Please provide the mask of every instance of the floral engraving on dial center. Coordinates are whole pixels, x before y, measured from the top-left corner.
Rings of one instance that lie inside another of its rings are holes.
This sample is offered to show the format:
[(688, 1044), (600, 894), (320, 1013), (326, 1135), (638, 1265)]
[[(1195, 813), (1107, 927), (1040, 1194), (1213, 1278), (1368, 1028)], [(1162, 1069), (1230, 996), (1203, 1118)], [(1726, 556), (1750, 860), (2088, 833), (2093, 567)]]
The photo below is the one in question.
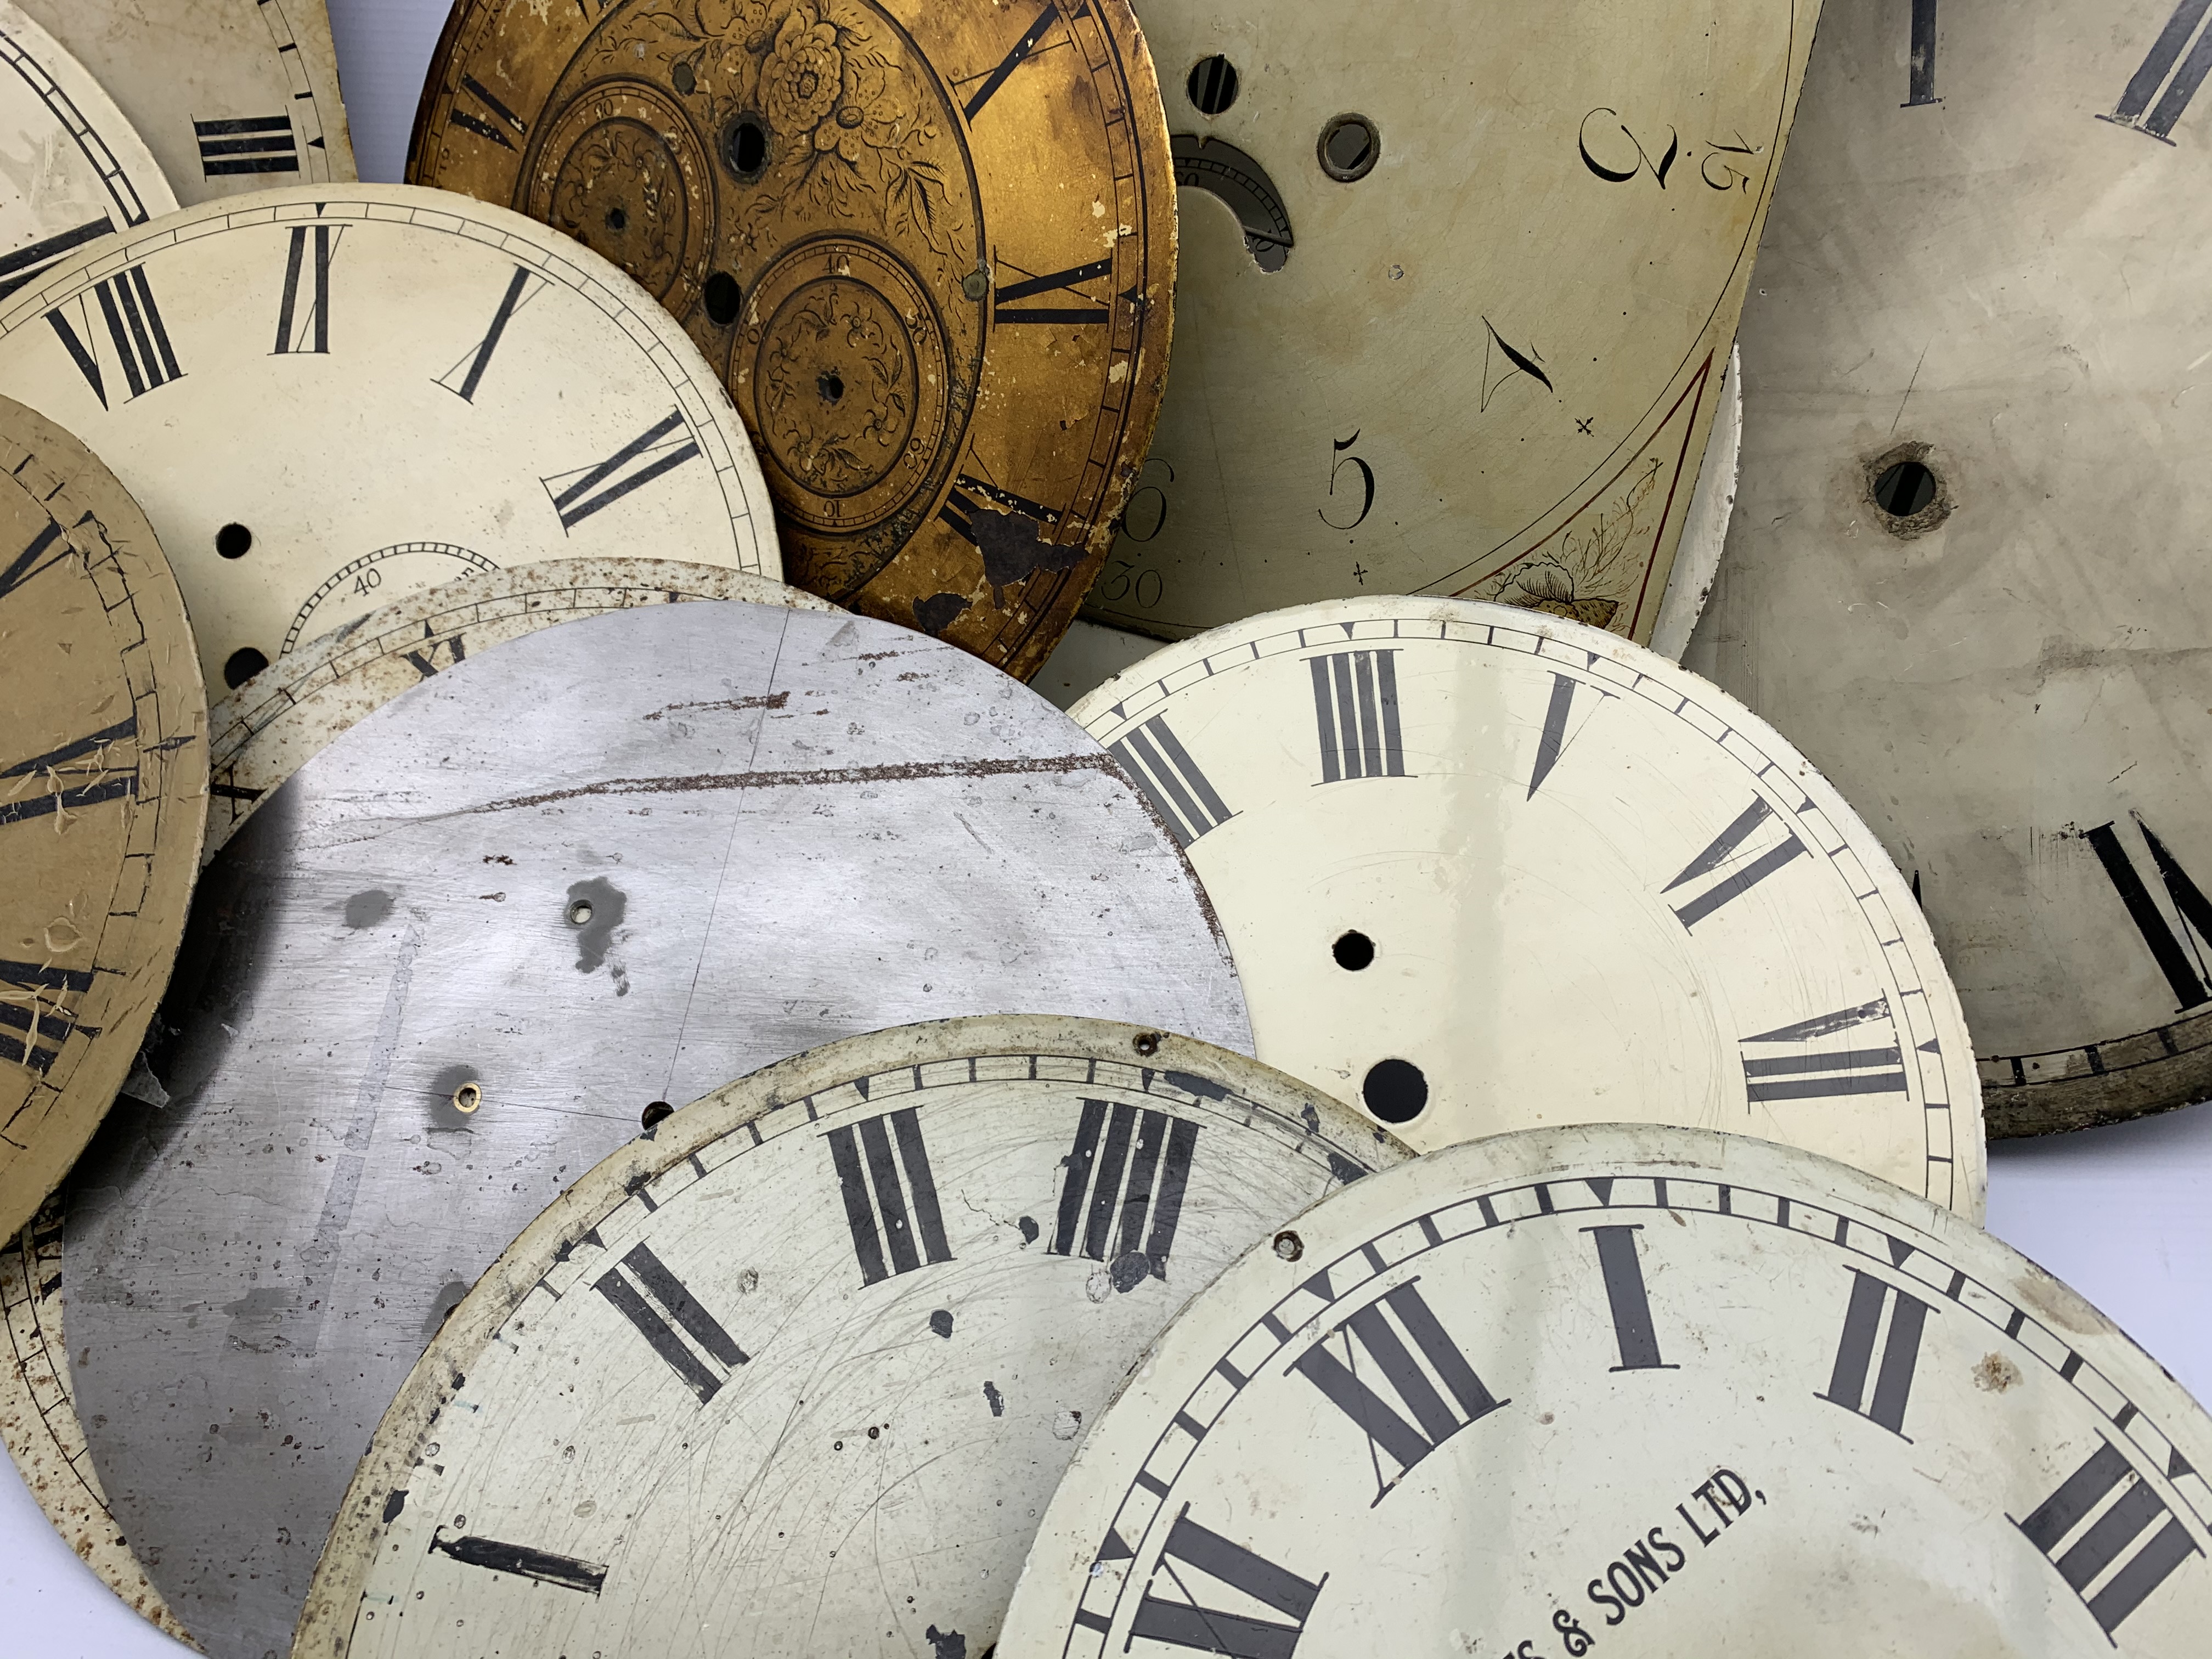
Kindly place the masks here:
[(681, 164), (667, 140), (637, 120), (623, 118), (601, 123), (587, 130), (562, 159), (552, 194), (551, 223), (617, 264), (658, 299), (667, 300), (683, 273), (689, 216)]
[(760, 436), (775, 460), (803, 486), (823, 495), (848, 495), (874, 485), (901, 459), (913, 428), (916, 372), (912, 344), (900, 319), (883, 296), (851, 282), (834, 279), (809, 285), (786, 301), (767, 333), (761, 360)]

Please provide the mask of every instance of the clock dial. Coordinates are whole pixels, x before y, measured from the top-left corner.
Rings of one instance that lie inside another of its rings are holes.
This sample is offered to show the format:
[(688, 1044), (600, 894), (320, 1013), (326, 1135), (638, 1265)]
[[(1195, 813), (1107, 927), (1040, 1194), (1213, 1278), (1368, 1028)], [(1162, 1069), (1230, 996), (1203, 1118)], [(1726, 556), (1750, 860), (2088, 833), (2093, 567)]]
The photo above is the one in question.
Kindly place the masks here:
[(773, 577), (779, 568), (769, 512), (749, 441), (714, 377), (679, 330), (628, 278), (565, 239), (504, 210), (406, 186), (279, 190), (174, 214), (70, 257), (0, 301), (0, 387), (86, 437), (140, 498), (179, 570), (210, 686), (234, 686), (290, 649), (406, 592), (509, 563), (667, 544), (696, 559)]
[(80, 443), (33, 411), (0, 398), (0, 705), (9, 711), (0, 766), (0, 854), (9, 878), (0, 890), (0, 1229), (11, 1235), (28, 1220), (84, 1147), (133, 1066), (183, 934), (207, 812), (206, 708), (183, 605), (154, 533), (127, 492)]
[(1176, 637), (1281, 606), (1367, 592), (1425, 592), (1528, 605), (1644, 640), (1650, 638), (1698, 468), (1816, 18), (1818, 0), (1738, 0), (1620, 13), (1591, 0), (1547, 8), (1480, 0), (1375, 18), (1352, 49), (1341, 15), (1301, 0), (1267, 0), (1232, 8), (1169, 0), (1144, 9), (1167, 101), (1182, 211), (1176, 368), (1140, 483), (1160, 495), (1133, 506), (1087, 614), (1158, 636)]
[(187, 205), (281, 184), (351, 182), (356, 173), (326, 7), (319, 0), (21, 0), (27, 11), (83, 63), (95, 67), (101, 84), (143, 134), (180, 199)]
[(1319, 1203), (1200, 1292), (1149, 1352), (1085, 1442), (1046, 1513), (1007, 1617), (1000, 1651), (1026, 1656), (1400, 1653), (1865, 1656), (1940, 1653), (2178, 1658), (2201, 1652), (2212, 1595), (2207, 1561), (2212, 1421), (2159, 1367), (2076, 1295), (1955, 1214), (1817, 1156), (1731, 1136), (1650, 1126), (1533, 1131), (1422, 1158)]
[(1071, 712), (1136, 777), (1186, 848), (1230, 936), (1262, 1059), (1364, 1109), (1423, 1149), (1544, 1122), (1646, 1121), (1756, 1133), (1841, 1158), (1972, 1216), (1980, 1213), (1985, 1179), (1974, 1068), (1954, 994), (1908, 888), (1848, 805), (1780, 736), (1715, 688), (1619, 636), (1522, 611), (1448, 600), (1371, 598), (1277, 612), (1167, 648), (1107, 683)]
[[(1857, 9), (1825, 23), (1807, 94), (1807, 140), (1794, 155), (1747, 333), (1746, 491), (1694, 661), (1790, 733), (1856, 802), (1919, 890), (1953, 967), (1979, 1054), (1992, 1133), (2036, 1133), (2184, 1104), (2211, 1095), (2212, 800), (2202, 760), (2212, 751), (2212, 672), (2201, 658), (2209, 614), (2191, 538), (2204, 512), (2187, 456), (2212, 440), (2187, 341), (2212, 325), (2212, 307), (2192, 273), (2212, 257), (2212, 215), (2193, 209), (2195, 181), (2212, 175), (2212, 122), (2197, 91), (2211, 51), (2198, 7), (2144, 0), (2100, 9), (1931, 0), (1911, 9)], [(2018, 187), (1984, 189), (2001, 169)]]
[(1124, 0), (1025, 0), (1009, 5), (945, 7), (908, 0), (709, 0), (678, 7), (634, 0), (565, 10), (532, 0), (459, 0), (433, 65), (416, 125), (409, 178), (520, 208), (611, 257), (662, 300), (718, 368), (757, 441), (777, 506), (789, 576), (811, 592), (945, 639), (1026, 678), (1043, 662), (1097, 573), (1152, 434), (1165, 372), (1175, 253), (1175, 187), (1151, 56)]
[(1062, 1468), (1131, 1363), (1193, 1292), (1307, 1203), (1410, 1156), (1406, 1148), (1322, 1095), (1237, 1055), (1186, 1039), (1101, 1022), (997, 1017), (906, 1028), (830, 1046), (720, 1090), (603, 1163), (532, 1224), (450, 1320), (399, 1393), (346, 1498), (293, 1650), (368, 1656), (584, 1651), (626, 1644), (670, 1656), (988, 1652), (1033, 1530)]
[(548, 561), (476, 574), (406, 596), (287, 654), (216, 704), (210, 714), (211, 812), (204, 862), (210, 860), (262, 800), (337, 735), (401, 693), (474, 654), (547, 627), (613, 610), (696, 599), (728, 599), (826, 611), (831, 606), (803, 591), (741, 571), (671, 560), (619, 556)]
[(173, 1098), (160, 1113), (126, 1105), (72, 1186), (63, 1280), (79, 1413), (122, 1528), (181, 1620), (217, 1659), (283, 1649), (354, 1462), (412, 1362), (451, 1305), (559, 1189), (636, 1134), (643, 1114), (828, 1041), (918, 1019), (1034, 1009), (1116, 1018), (1249, 1048), (1249, 1027), (1232, 967), (1190, 868), (1109, 756), (1031, 691), (972, 657), (893, 624), (831, 612), (708, 602), (624, 610), (532, 634), (449, 667), (340, 734), (264, 802), (209, 869), (164, 1022), (180, 1034), (153, 1066)]

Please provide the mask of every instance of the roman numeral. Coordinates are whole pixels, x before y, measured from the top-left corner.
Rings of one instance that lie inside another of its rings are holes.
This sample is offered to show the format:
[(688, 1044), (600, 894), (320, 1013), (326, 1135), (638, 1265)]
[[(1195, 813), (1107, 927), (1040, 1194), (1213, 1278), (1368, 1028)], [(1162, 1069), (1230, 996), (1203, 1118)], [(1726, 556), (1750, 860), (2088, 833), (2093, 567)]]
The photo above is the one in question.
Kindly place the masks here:
[(1112, 1283), (1125, 1293), (1149, 1277), (1164, 1279), (1190, 1170), (1199, 1126), (1154, 1109), (1085, 1098), (1075, 1141), (1066, 1159), (1054, 1235), (1047, 1252), (1065, 1256), (1077, 1254), (1111, 1264)]
[(943, 1225), (933, 1176), (915, 1109), (907, 1109), (832, 1130), (828, 1137), (857, 1260), (866, 1285), (921, 1268), (924, 1261), (939, 1264), (954, 1259)]
[[(1674, 911), (1686, 931), (1807, 852), (1802, 842), (1792, 832), (1779, 844), (1763, 853), (1741, 870), (1729, 875)], [(1722, 869), (1773, 815), (1773, 808), (1762, 798), (1758, 798), (1662, 890), (1668, 893)]]
[(1680, 1369), (1662, 1360), (1635, 1236), (1643, 1230), (1640, 1225), (1613, 1225), (1583, 1229), (1595, 1238), (1620, 1362), (1608, 1370), (1614, 1372), (1649, 1369)]
[(1395, 650), (1347, 652), (1309, 659), (1318, 733), (1323, 784), (1354, 778), (1406, 777), (1395, 670)]
[(607, 1566), (532, 1548), (474, 1536), (445, 1539), (441, 1529), (430, 1544), (430, 1553), (443, 1554), (464, 1565), (530, 1579), (599, 1596), (608, 1572)]
[(58, 523), (50, 518), (28, 544), (0, 571), (0, 598), (3, 598), (41, 573), (69, 559), (74, 553)]
[[(1748, 1103), (1907, 1091), (1907, 1079), (1891, 1012), (1885, 998), (1741, 1039), (1743, 1047), (1774, 1045), (1796, 1048), (1800, 1052), (1753, 1056), (1747, 1052), (1742, 1057)], [(1821, 1049), (1812, 1046), (1823, 1037), (1876, 1022), (1881, 1023), (1889, 1036), (1887, 1046)]]
[(0, 259), (0, 298), (4, 298), (35, 279), (76, 249), (117, 229), (111, 216), (104, 216), (70, 230), (61, 232), (21, 248)]
[[(2075, 1592), (2108, 1638), (2187, 1558), (2201, 1552), (2183, 1525), (2118, 1448), (2106, 1442), (2027, 1518), (2014, 1523)], [(2176, 1451), (2170, 1475), (2188, 1470)]]
[(104, 409), (110, 406), (103, 368), (97, 349), (98, 335), (91, 322), (89, 306), (95, 301), (128, 389), (127, 402), (183, 376), (144, 269), (138, 265), (97, 284), (91, 295), (46, 313), (47, 320)]
[(405, 652), (405, 659), (424, 680), (443, 671), (438, 659), (441, 649), (448, 659), (444, 666), (456, 665), (465, 659), (465, 635), (456, 635), (441, 641), (433, 637), (427, 622), (424, 625), (424, 641), (421, 648)]
[[(2190, 953), (2186, 933), (2178, 933), (2161, 913), (2111, 823), (2086, 831), (2086, 837), (2173, 992), (2179, 1011), (2212, 1001), (2212, 994)], [(2136, 822), (2177, 912), (2199, 939), (2212, 939), (2212, 904), (2155, 834), (2137, 816)]]
[(80, 1026), (60, 1005), (61, 995), (82, 994), (91, 990), (94, 977), (91, 971), (66, 969), (24, 962), (0, 961), (0, 985), (31, 994), (28, 1006), (0, 1000), (0, 1058), (44, 1076), (70, 1037), (80, 1031), (97, 1036), (99, 1028)]
[[(1827, 1392), (1815, 1396), (1873, 1421), (1904, 1439), (1903, 1424), (1923, 1331), (1931, 1307), (1877, 1278), (1852, 1268), (1853, 1286)], [(1866, 1387), (1879, 1335), (1882, 1357), (1869, 1400)], [(1894, 1301), (1886, 1334), (1881, 1332), (1884, 1312)]]
[(527, 138), (527, 125), (472, 76), (464, 76), (454, 94), (457, 103), (461, 91), (471, 95), (493, 118), (489, 119), (457, 108), (449, 112), (448, 124), (514, 152), (518, 146), (507, 137), (509, 131), (518, 138)]
[[(1527, 794), (1530, 800), (1557, 766), (1571, 740), (1570, 724), (1577, 693), (1583, 689), (1595, 691), (1601, 702), (1610, 699), (1613, 694), (1584, 684), (1570, 676), (1554, 672), (1554, 683)], [(1595, 714), (1597, 705), (1586, 704), (1589, 714)]]
[(1080, 324), (1103, 323), (1109, 314), (1106, 307), (1098, 304), (1079, 308), (1023, 307), (1009, 308), (1009, 302), (1059, 290), (1075, 291), (1076, 284), (1112, 276), (1113, 264), (1111, 258), (1045, 276), (1034, 276), (996, 289), (994, 295), (994, 320), (1001, 323), (1026, 324)]
[(1180, 846), (1186, 848), (1234, 816), (1163, 718), (1155, 718), (1142, 724), (1109, 747), (1112, 754), (1142, 791)]
[[(1328, 1576), (1310, 1582), (1190, 1520), (1186, 1505), (1174, 1523), (1153, 1577), (1132, 1621), (1129, 1636), (1195, 1651), (1246, 1659), (1291, 1659)], [(1206, 1607), (1192, 1587), (1185, 1571), (1212, 1580), (1257, 1604), (1295, 1620), (1290, 1623)], [(1153, 1594), (1164, 1583), (1176, 1592), (1176, 1600)]]
[(680, 410), (672, 412), (609, 459), (592, 467), (543, 479), (566, 532), (635, 491), (647, 486), (702, 453), (690, 434)]
[(42, 755), (0, 769), (0, 789), (21, 790), (24, 784), (8, 785), (6, 780), (45, 778), (48, 787), (44, 793), (0, 799), (0, 827), (135, 796), (138, 780), (136, 762), (125, 769), (109, 767), (105, 752), (111, 745), (136, 738), (137, 730), (135, 714), (117, 724)]
[(300, 172), (298, 150), (289, 116), (279, 114), (266, 117), (193, 120), (204, 178)]
[(964, 115), (971, 123), (1022, 63), (1033, 53), (1060, 15), (1056, 0), (1050, 0), (1003, 59), (990, 72), (964, 106)]
[(2130, 79), (2112, 115), (2099, 118), (2127, 125), (2170, 144), (2170, 133), (2212, 68), (2212, 32), (2198, 33), (2212, 0), (2179, 0), (2141, 66)]
[(647, 1244), (638, 1243), (622, 1258), (620, 1264), (595, 1280), (592, 1287), (621, 1313), (696, 1395), (702, 1406), (712, 1400), (738, 1366), (749, 1363), (749, 1357)]
[(981, 545), (972, 522), (983, 503), (1029, 518), (1042, 527), (1056, 526), (1061, 516), (1059, 512), (1022, 495), (965, 473), (958, 474), (945, 505), (941, 507), (938, 516), (971, 545)]
[[(329, 349), (329, 279), (331, 260), (344, 228), (319, 224), (291, 227), (287, 270), (273, 355), (307, 353), (327, 355)], [(312, 269), (312, 286), (304, 318), (300, 313), (301, 279)], [(311, 236), (313, 254), (309, 266)]]
[[(1371, 1504), (1379, 1503), (1404, 1476), (1452, 1435), (1510, 1402), (1495, 1400), (1419, 1293), (1417, 1279), (1398, 1286), (1352, 1316), (1291, 1364), (1359, 1427), (1366, 1437), (1377, 1489)], [(1358, 1374), (1361, 1352), (1404, 1407), (1404, 1415)], [(1386, 1454), (1399, 1465), (1398, 1474), (1386, 1477), (1379, 1454)], [(1401, 1326), (1426, 1365), (1425, 1371), (1397, 1332)], [(1328, 1344), (1335, 1338), (1342, 1338), (1342, 1358)], [(1457, 1407), (1437, 1391), (1438, 1381)]]
[(471, 404), (516, 311), (548, 286), (547, 280), (526, 267), (517, 266), (488, 329), (477, 348), (435, 381)]
[(1937, 0), (1911, 0), (1908, 97), (1903, 108), (1941, 102), (1934, 92), (1936, 45)]

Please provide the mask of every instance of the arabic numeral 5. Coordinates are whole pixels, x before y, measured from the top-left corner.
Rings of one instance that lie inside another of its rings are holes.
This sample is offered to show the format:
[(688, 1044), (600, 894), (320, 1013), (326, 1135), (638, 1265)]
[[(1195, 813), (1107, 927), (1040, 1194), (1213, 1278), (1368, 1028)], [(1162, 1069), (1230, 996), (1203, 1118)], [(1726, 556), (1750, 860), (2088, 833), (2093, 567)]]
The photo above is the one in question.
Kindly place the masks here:
[(1340, 532), (1355, 529), (1367, 518), (1374, 501), (1376, 485), (1375, 473), (1367, 460), (1348, 453), (1359, 441), (1362, 433), (1357, 429), (1347, 439), (1332, 441), (1333, 457), (1328, 492), (1333, 504), (1340, 499), (1340, 485), (1343, 485), (1342, 496), (1347, 501), (1353, 487), (1353, 479), (1345, 477), (1349, 468), (1356, 477), (1361, 501), (1356, 514), (1347, 523), (1331, 519), (1327, 507), (1316, 509), (1324, 524)]

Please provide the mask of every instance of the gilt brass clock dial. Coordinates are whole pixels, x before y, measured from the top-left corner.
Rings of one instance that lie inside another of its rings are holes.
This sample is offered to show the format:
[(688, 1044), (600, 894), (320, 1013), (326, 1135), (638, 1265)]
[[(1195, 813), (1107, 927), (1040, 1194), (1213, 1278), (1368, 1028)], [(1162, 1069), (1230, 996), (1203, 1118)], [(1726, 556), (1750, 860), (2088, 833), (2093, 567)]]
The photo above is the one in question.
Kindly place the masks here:
[(1096, 574), (1151, 436), (1164, 376), (1175, 265), (1175, 196), (1166, 131), (1151, 58), (1125, 0), (1039, 0), (950, 6), (906, 0), (629, 0), (565, 10), (530, 0), (459, 0), (433, 64), (418, 118), (408, 177), (521, 209), (604, 252), (661, 299), (720, 370), (756, 439), (777, 506), (789, 579), (829, 599), (943, 638), (1027, 678), (1042, 663)]
[(24, 9), (93, 71), (151, 148), (181, 202), (187, 205), (283, 184), (349, 182), (356, 178), (325, 0), (19, 0)]
[(1187, 862), (1112, 757), (1028, 688), (949, 645), (869, 617), (728, 601), (638, 606), (546, 628), (451, 665), (342, 732), (264, 802), (208, 869), (164, 1021), (180, 1034), (153, 1062), (169, 1105), (123, 1107), (73, 1182), (61, 1279), (78, 1411), (120, 1527), (179, 1619), (216, 1659), (253, 1659), (289, 1642), (319, 1549), (362, 1446), (441, 1319), (534, 1214), (659, 1111), (826, 1041), (921, 1019), (1014, 1011), (1112, 1018), (1247, 1049), (1249, 1030), (1231, 960)]
[(211, 809), (205, 860), (210, 860), (261, 801), (337, 735), (398, 695), (471, 655), (539, 629), (609, 611), (697, 599), (729, 599), (825, 611), (833, 607), (800, 590), (741, 571), (665, 559), (616, 557), (551, 560), (471, 575), (400, 599), (278, 659), (277, 662), (216, 703), (210, 713)]
[(1105, 684), (1070, 711), (1136, 778), (1187, 849), (1227, 931), (1248, 996), (1260, 1058), (1370, 1112), (1423, 1149), (1543, 1122), (1655, 1121), (1761, 1135), (1837, 1157), (1969, 1215), (1980, 1214), (1985, 1177), (1975, 1073), (1956, 999), (1908, 887), (1849, 805), (1778, 734), (1714, 687), (1618, 635), (1521, 610), (1449, 600), (1374, 598), (1276, 612), (1165, 648)]
[(884, 1031), (805, 1054), (713, 1093), (601, 1164), (532, 1224), (447, 1322), (389, 1410), (333, 1528), (293, 1652), (349, 1657), (636, 1650), (670, 1656), (987, 1653), (1052, 1485), (1131, 1363), (1194, 1291), (1307, 1204), (1410, 1153), (1328, 1098), (1238, 1055), (1173, 1036), (1094, 1021), (991, 1017)]
[(234, 687), (296, 646), (409, 591), (513, 562), (659, 547), (770, 578), (779, 570), (771, 516), (748, 439), (715, 378), (680, 331), (620, 271), (531, 220), (462, 198), (398, 185), (281, 190), (185, 210), (77, 252), (0, 301), (0, 387), (86, 438), (139, 498), (169, 553), (192, 614), (208, 684)]
[(2212, 257), (2212, 112), (2197, 94), (2212, 56), (2201, 5), (2142, 0), (2110, 7), (1928, 3), (1850, 10), (1826, 21), (1746, 337), (1745, 489), (1712, 604), (1690, 659), (1790, 733), (1854, 799), (1918, 890), (1952, 967), (1977, 1047), (1992, 1134), (2038, 1133), (2177, 1106), (2212, 1096), (2212, 675), (2203, 650), (2212, 614), (2198, 567), (2207, 496), (2191, 458), (2212, 442), (2212, 414), (2197, 385), (2212, 305), (2196, 274)]
[(1167, 105), (1182, 210), (1176, 361), (1156, 437), (1088, 615), (1157, 636), (1176, 637), (1286, 605), (1363, 593), (1418, 592), (1518, 604), (1649, 640), (1699, 467), (1816, 18), (1819, 0), (1729, 0), (1638, 8), (1467, 0), (1358, 18), (1304, 0), (1262, 0), (1236, 6), (1157, 0), (1143, 9)]
[(1184, 1310), (1089, 1432), (1044, 1517), (1007, 1616), (1000, 1654), (1077, 1659), (1207, 1653), (1281, 1659), (1359, 1653), (1887, 1659), (1930, 1654), (2172, 1659), (2201, 1653), (2212, 1606), (2212, 1421), (2160, 1367), (2078, 1296), (1956, 1214), (1822, 1158), (1742, 1138), (1644, 1125), (1532, 1131), (1424, 1157), (1321, 1201), (1228, 1270)]

